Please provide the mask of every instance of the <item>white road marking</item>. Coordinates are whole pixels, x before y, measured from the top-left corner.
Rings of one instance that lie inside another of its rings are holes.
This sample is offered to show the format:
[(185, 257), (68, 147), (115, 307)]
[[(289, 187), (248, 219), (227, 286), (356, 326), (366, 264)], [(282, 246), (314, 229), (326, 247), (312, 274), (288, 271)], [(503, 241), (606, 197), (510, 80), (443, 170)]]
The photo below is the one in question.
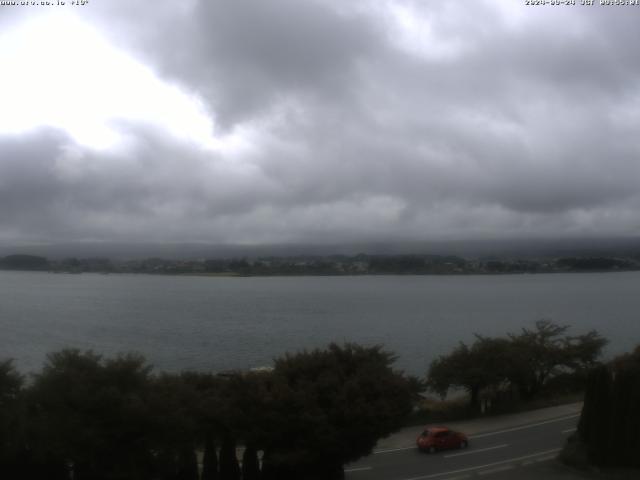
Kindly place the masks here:
[(409, 450), (417, 448), (416, 446), (410, 446), (406, 447), (402, 447), (393, 449), (377, 450), (372, 453), (374, 454), (388, 453), (400, 451)]
[(479, 475), (484, 475), (496, 473), (512, 469), (514, 468), (514, 465), (504, 465), (506, 466), (502, 466), (478, 472)]
[(423, 476), (408, 478), (403, 480), (423, 480), (448, 475), (453, 475), (459, 473), (467, 472), (510, 463), (550, 454), (559, 452), (562, 449), (558, 448), (557, 449), (549, 450), (514, 458), (482, 465), (475, 466), (451, 471), (432, 474)]
[(538, 458), (534, 461), (539, 462), (543, 462), (552, 460), (556, 458), (556, 456), (554, 455), (550, 455), (544, 457)]
[(445, 480), (463, 480), (471, 478), (471, 475), (461, 475), (463, 476), (450, 477), (446, 479), (442, 479)]
[(490, 447), (479, 449), (471, 450), (459, 453), (444, 455), (444, 458), (448, 458), (455, 457), (472, 454), (501, 448), (504, 448), (508, 446), (508, 444), (501, 444), (503, 445), (498, 445)]
[(573, 427), (575, 428), (572, 428), (561, 431), (562, 434), (565, 434), (573, 432), (577, 430), (577, 428)]
[(572, 415), (559, 418), (531, 424), (515, 427), (493, 432), (470, 436), (471, 440), (472, 439), (482, 438), (494, 435), (531, 428), (542, 425), (558, 422), (578, 417), (581, 415), (579, 414)]
[(371, 466), (367, 466), (365, 467), (361, 467), (346, 469), (344, 471), (345, 473), (349, 472), (353, 472), (364, 471), (372, 470), (372, 468)]

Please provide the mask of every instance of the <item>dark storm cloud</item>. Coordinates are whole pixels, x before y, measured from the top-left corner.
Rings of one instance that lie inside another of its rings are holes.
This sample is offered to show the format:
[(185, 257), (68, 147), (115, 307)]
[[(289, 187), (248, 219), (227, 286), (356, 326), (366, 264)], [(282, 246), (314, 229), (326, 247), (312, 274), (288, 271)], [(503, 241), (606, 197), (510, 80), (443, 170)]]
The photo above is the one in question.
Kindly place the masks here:
[[(1, 163), (0, 204), (0, 222), (6, 231), (24, 234), (31, 232), (48, 232), (63, 240), (83, 239), (95, 240), (104, 238), (146, 240), (150, 234), (161, 240), (178, 240), (186, 231), (195, 236), (216, 234), (215, 224), (220, 217), (241, 215), (256, 204), (256, 196), (265, 196), (260, 178), (252, 173), (250, 168), (229, 166), (187, 144), (170, 140), (156, 131), (129, 126), (127, 131), (135, 132), (136, 142), (129, 148), (116, 154), (100, 153), (74, 145), (69, 138), (51, 131), (40, 131), (19, 140), (0, 138), (0, 149), (6, 153), (6, 159)], [(47, 239), (35, 236), (33, 240), (42, 241)]]
[(241, 1), (159, 2), (153, 10), (128, 1), (103, 3), (85, 13), (115, 44), (147, 62), (160, 76), (203, 98), (219, 133), (239, 132), (251, 147), (211, 152), (147, 126), (122, 123), (118, 128), (136, 140), (125, 149), (99, 153), (75, 145), (71, 139), (53, 131), (34, 132), (28, 137), (0, 137), (0, 229), (8, 238), (245, 242), (317, 241), (587, 235), (638, 235), (640, 222), (635, 212), (640, 203), (640, 142), (636, 133), (640, 117), (640, 60), (633, 48), (640, 40), (635, 9), (599, 8), (533, 9), (496, 2), (325, 2), (291, 0)]
[[(161, 72), (172, 78), (186, 83), (208, 97), (217, 120), (224, 126), (267, 111), (284, 96), (312, 94), (343, 96), (353, 87), (350, 80), (358, 59), (379, 48), (380, 40), (371, 21), (342, 15), (330, 8), (326, 2), (289, 0), (272, 0), (268, 2), (238, 0), (233, 2), (219, 1), (186, 2), (187, 6), (178, 11), (171, 1), (150, 12), (145, 6), (128, 6), (124, 9), (105, 6), (111, 15), (105, 17), (96, 12), (96, 20), (111, 26), (112, 14), (118, 18), (119, 32), (137, 31), (133, 36), (142, 52), (154, 60)], [(132, 22), (147, 14), (159, 23), (161, 28), (139, 30)]]

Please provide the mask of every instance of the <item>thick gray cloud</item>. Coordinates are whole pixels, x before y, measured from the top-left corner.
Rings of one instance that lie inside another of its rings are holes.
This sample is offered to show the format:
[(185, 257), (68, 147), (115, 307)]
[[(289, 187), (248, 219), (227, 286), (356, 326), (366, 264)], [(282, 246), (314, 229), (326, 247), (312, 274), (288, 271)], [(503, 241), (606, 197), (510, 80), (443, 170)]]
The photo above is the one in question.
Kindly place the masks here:
[(222, 243), (320, 242), (484, 238), (639, 235), (640, 139), (636, 132), (640, 119), (640, 59), (632, 49), (640, 40), (637, 22), (640, 9), (617, 7), (531, 8), (499, 1), (467, 2), (277, 0), (195, 1), (154, 3), (154, 7), (126, 1), (102, 2), (82, 12), (85, 19), (98, 27), (114, 45), (146, 63), (160, 76), (202, 99), (220, 134), (234, 133), (244, 138), (251, 147), (213, 152), (168, 135), (157, 127), (124, 120), (116, 127), (131, 140), (125, 148), (97, 151), (75, 144), (71, 137), (54, 129), (0, 136), (0, 241), (199, 241)]
[[(134, 40), (139, 52), (153, 62), (162, 74), (186, 84), (209, 98), (213, 113), (222, 125), (244, 120), (266, 112), (285, 97), (318, 94), (324, 101), (328, 95), (348, 102), (352, 88), (358, 88), (351, 81), (359, 59), (376, 53), (383, 45), (372, 20), (342, 15), (330, 7), (330, 2), (286, 0), (259, 1), (239, 0), (234, 2), (218, 1), (186, 2), (186, 6), (176, 10), (175, 2), (166, 2), (151, 11), (140, 3), (119, 8), (117, 3), (102, 6), (108, 11), (99, 10), (91, 12), (95, 21), (112, 30), (114, 42), (123, 35)], [(153, 19), (153, 27), (139, 29), (138, 19), (149, 14)], [(113, 30), (113, 17), (119, 28)]]

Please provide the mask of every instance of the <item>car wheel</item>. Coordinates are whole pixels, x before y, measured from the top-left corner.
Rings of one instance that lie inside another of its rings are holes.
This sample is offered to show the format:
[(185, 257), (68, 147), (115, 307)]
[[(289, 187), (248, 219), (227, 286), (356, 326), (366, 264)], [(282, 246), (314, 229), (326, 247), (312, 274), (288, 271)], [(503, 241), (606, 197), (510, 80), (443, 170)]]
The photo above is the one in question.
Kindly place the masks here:
[(429, 447), (429, 448), (428, 452), (432, 454), (436, 452), (436, 448), (433, 446)]
[(464, 440), (460, 443), (459, 448), (462, 449), (467, 448), (468, 444), (468, 442)]

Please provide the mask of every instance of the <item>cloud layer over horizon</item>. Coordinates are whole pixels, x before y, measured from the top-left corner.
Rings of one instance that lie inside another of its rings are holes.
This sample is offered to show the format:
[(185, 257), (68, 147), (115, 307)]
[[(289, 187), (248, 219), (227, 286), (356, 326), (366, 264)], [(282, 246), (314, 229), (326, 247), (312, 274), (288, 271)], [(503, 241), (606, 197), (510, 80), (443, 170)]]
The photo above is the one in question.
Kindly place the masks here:
[(598, 7), (535, 8), (503, 1), (423, 2), (416, 0), (308, 0), (143, 2), (103, 0), (79, 8), (2, 7), (0, 14), (0, 64), (4, 84), (0, 92), (0, 243), (90, 241), (112, 242), (313, 243), (463, 239), (635, 236), (640, 235), (640, 90), (640, 59), (633, 46), (640, 44), (639, 7)]

